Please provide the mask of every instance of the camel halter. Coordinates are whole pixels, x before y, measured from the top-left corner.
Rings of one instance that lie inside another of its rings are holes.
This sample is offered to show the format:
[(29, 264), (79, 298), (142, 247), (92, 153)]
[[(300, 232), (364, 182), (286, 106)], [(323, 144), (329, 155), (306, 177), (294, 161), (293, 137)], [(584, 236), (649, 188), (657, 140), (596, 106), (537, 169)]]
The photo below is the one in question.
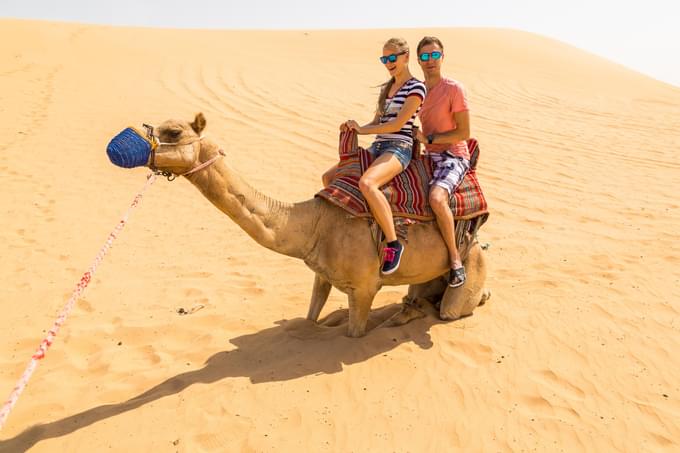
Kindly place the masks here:
[(161, 142), (153, 133), (153, 126), (143, 124), (149, 138), (156, 146), (152, 146), (149, 168), (154, 172), (154, 174), (166, 177), (168, 181), (172, 181), (176, 179), (177, 176), (187, 176), (203, 169), (213, 164), (220, 158), (227, 155), (220, 147), (217, 155), (202, 163), (194, 167), (188, 171), (179, 175), (173, 173), (168, 171), (160, 171), (155, 165), (156, 150), (161, 146), (182, 146), (191, 145), (205, 138), (203, 134), (197, 138), (184, 143)]

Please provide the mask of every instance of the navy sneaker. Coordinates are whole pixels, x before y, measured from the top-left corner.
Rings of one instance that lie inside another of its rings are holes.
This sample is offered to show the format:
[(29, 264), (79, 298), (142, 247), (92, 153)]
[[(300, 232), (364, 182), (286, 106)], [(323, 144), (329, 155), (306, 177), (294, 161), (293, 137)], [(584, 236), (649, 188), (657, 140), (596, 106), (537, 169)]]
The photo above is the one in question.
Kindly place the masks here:
[(383, 250), (383, 261), (381, 269), (381, 273), (385, 275), (391, 274), (397, 270), (399, 266), (404, 247), (401, 243), (395, 241), (395, 246), (386, 246)]

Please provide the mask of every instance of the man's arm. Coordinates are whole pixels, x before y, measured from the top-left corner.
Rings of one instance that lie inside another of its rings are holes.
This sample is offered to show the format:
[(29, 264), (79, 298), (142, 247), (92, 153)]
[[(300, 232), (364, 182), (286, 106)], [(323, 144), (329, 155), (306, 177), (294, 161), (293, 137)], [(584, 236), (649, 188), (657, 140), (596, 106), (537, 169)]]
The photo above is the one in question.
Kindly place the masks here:
[[(441, 133), (431, 134), (432, 138), (431, 144), (454, 144), (466, 140), (470, 138), (470, 130), (469, 111), (465, 111), (457, 112), (453, 114), (454, 119), (458, 128)], [(426, 136), (424, 143), (428, 143), (429, 141)]]

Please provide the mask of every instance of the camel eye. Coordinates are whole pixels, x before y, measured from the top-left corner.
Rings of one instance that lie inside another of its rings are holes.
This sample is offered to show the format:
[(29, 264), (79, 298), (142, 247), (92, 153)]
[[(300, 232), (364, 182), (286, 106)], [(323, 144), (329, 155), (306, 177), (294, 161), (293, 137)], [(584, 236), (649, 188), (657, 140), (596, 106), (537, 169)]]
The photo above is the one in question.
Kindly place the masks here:
[(165, 140), (166, 141), (177, 141), (180, 137), (182, 133), (182, 129), (178, 128), (169, 128), (167, 129), (161, 130), (159, 134), (161, 138)]

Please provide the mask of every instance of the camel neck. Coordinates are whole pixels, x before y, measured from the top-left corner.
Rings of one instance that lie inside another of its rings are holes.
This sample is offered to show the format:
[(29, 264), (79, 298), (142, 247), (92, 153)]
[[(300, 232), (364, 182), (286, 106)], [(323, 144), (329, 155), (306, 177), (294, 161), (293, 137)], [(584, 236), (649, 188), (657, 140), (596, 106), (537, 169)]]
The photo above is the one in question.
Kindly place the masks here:
[(237, 173), (226, 164), (224, 159), (220, 159), (212, 165), (187, 177), (216, 207), (226, 214), (259, 244), (273, 251), (289, 256), (303, 259), (312, 247), (313, 230), (316, 226), (316, 211), (312, 202), (288, 203), (275, 200), (259, 192), (242, 179)]

